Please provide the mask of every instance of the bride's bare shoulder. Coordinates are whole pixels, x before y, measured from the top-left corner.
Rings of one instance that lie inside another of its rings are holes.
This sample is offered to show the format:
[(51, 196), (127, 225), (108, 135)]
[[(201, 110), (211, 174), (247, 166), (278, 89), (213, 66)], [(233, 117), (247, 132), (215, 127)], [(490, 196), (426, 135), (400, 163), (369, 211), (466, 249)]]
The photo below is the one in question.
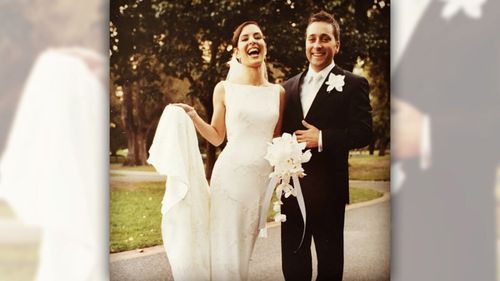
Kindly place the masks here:
[(224, 81), (221, 81), (217, 83), (214, 89), (213, 95), (213, 99), (216, 100), (223, 101), (224, 99), (225, 94), (224, 83), (225, 85)]
[(270, 86), (278, 87), (280, 90), (280, 94), (284, 94), (285, 93), (285, 89), (284, 88), (281, 84), (275, 83), (269, 83)]
[(214, 94), (222, 92), (223, 94), (225, 90), (225, 81), (219, 81), (216, 85), (214, 89)]

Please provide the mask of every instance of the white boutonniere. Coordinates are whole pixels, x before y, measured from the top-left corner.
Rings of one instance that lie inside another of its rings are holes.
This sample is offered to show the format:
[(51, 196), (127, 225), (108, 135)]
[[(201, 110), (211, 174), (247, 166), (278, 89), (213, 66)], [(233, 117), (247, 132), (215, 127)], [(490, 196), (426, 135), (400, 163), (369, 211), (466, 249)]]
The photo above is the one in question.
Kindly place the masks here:
[(482, 5), (488, 0), (441, 0), (446, 3), (444, 7), (441, 14), (444, 19), (449, 20), (454, 16), (460, 11), (461, 11), (470, 18), (477, 19), (481, 18), (482, 14)]
[(324, 84), (328, 85), (327, 90), (327, 92), (331, 92), (334, 88), (335, 89), (339, 92), (341, 92), (343, 91), (343, 87), (345, 84), (344, 80), (345, 76), (346, 75), (336, 75), (332, 73), (329, 74), (328, 81)]

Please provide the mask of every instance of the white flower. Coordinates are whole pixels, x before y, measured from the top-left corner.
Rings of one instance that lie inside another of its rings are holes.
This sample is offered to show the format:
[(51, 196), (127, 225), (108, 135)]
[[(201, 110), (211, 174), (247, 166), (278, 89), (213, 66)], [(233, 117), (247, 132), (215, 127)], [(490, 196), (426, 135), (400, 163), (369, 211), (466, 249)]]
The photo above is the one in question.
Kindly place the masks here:
[(279, 181), (274, 190), (277, 199), (274, 203), (273, 210), (276, 214), (273, 219), (277, 222), (286, 222), (286, 216), (280, 213), (282, 203), (281, 199), (283, 195), (287, 198), (292, 195), (297, 197), (297, 189), (289, 183), (293, 177), (301, 177), (305, 176), (304, 170), (302, 167), (302, 163), (308, 162), (311, 158), (312, 155), (310, 150), (302, 151), (306, 148), (306, 143), (298, 143), (297, 136), (285, 133), (280, 137), (272, 139), (272, 143), (268, 144), (268, 149), (265, 157), (274, 168), (273, 172), (268, 176), (271, 178), (275, 178)]
[(306, 142), (298, 143), (296, 136), (285, 133), (281, 137), (273, 139), (271, 144), (269, 144), (265, 158), (274, 167), (274, 171), (270, 175), (270, 177), (278, 177), (285, 182), (289, 181), (291, 176), (304, 176), (304, 171), (301, 166), (301, 163), (304, 163), (310, 160), (311, 155), (310, 151), (302, 152), (306, 145)]
[(291, 187), (293, 188), (289, 188), (285, 190), (285, 198), (287, 198), (291, 195), (295, 196), (295, 197), (297, 196), (297, 192), (295, 188)]
[(281, 204), (280, 202), (282, 201), (275, 201), (273, 204), (273, 211), (276, 212), (280, 212), (281, 210)]
[(285, 222), (286, 220), (286, 215), (278, 213), (274, 216), (275, 223), (276, 222)]
[(442, 17), (448, 20), (452, 18), (455, 14), (462, 10), (468, 17), (476, 19), (480, 18), (482, 16), (482, 12), (481, 7), (487, 0), (441, 0), (447, 3), (444, 5), (442, 12)]
[(289, 158), (292, 153), (293, 145), (292, 147), (293, 140), (292, 136), (286, 133), (281, 137), (273, 139), (271, 144), (269, 144), (267, 152), (265, 159), (269, 161), (272, 166), (276, 166), (277, 164), (285, 162)]
[(279, 201), (281, 198), (281, 196), (284, 191), (284, 186), (281, 184), (277, 186), (275, 190), (276, 195)]
[(309, 162), (310, 158), (311, 160), (312, 154), (310, 150), (308, 150), (304, 152), (301, 157), (301, 163), (304, 163)]
[(344, 80), (345, 76), (346, 75), (336, 75), (332, 73), (329, 74), (328, 81), (324, 84), (328, 85), (327, 90), (327, 92), (329, 92), (333, 90), (335, 88), (338, 92), (342, 92), (343, 91), (343, 87), (345, 84)]

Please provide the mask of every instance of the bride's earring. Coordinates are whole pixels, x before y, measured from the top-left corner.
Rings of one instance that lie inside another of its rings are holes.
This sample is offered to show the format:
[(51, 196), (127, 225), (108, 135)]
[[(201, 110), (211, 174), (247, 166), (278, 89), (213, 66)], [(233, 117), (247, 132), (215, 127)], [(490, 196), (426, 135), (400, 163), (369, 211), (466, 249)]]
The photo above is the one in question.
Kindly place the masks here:
[(241, 59), (238, 55), (237, 49), (236, 52), (235, 51), (234, 55), (238, 63), (241, 63)]

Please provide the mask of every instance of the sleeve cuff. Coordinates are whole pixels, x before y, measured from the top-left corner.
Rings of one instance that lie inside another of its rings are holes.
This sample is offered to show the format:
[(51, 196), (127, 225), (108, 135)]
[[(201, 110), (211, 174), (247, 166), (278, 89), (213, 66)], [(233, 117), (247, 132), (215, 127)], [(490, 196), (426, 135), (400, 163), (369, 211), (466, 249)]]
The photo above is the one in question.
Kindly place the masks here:
[(423, 120), (422, 129), (422, 133), (420, 142), (421, 146), (420, 161), (420, 167), (423, 171), (424, 170), (428, 169), (431, 165), (431, 131), (430, 118), (428, 115), (424, 115)]
[(322, 136), (322, 132), (320, 129), (319, 133), (318, 148), (318, 152), (322, 152), (323, 150)]
[(398, 162), (391, 164), (391, 193), (393, 194), (398, 193), (402, 186), (406, 178), (406, 176), (402, 166), (402, 162)]

